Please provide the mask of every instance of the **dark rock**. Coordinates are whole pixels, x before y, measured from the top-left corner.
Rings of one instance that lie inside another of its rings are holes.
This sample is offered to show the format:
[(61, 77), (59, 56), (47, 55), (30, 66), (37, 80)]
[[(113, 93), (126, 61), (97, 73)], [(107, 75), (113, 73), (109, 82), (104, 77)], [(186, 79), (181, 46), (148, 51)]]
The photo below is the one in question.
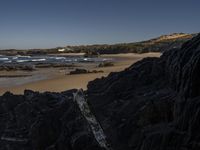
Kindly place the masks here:
[(73, 71), (70, 71), (69, 75), (70, 73), (70, 75), (77, 74), (81, 74), (94, 73), (103, 73), (103, 71), (101, 70), (95, 70), (89, 71), (85, 69), (77, 69)]
[(99, 70), (91, 70), (93, 71), (89, 71), (89, 73), (103, 73), (105, 71)]
[(77, 105), (73, 100), (73, 92), (76, 92), (76, 90), (72, 90), (68, 92), (58, 93), (48, 93), (50, 92), (42, 93), (34, 92), (26, 90), (23, 95), (14, 95), (10, 93), (5, 93), (0, 99), (0, 134), (1, 138), (0, 143), (0, 149), (11, 149), (20, 150), (24, 149), (29, 150), (40, 150), (51, 149), (62, 150), (66, 149), (73, 150), (85, 150), (102, 149), (96, 141), (93, 135), (90, 127), (86, 120), (82, 115)]
[(105, 62), (101, 63), (97, 66), (100, 67), (109, 67), (114, 66), (114, 63), (110, 62)]
[(198, 36), (187, 42), (179, 49), (174, 49), (167, 51), (159, 58), (146, 58), (123, 71), (119, 73), (112, 73), (106, 78), (97, 79), (89, 83), (88, 86), (87, 97), (91, 108), (100, 122), (114, 149), (119, 150), (129, 149), (144, 150), (195, 150), (199, 149), (200, 135), (199, 137), (200, 127), (200, 117), (199, 113), (200, 95), (200, 82), (199, 78), (200, 74), (200, 34)]
[(85, 69), (74, 69), (76, 70), (72, 71), (69, 73), (70, 75), (75, 74), (85, 74), (89, 72)]
[(34, 65), (30, 65), (26, 64), (28, 65), (24, 64), (0, 64), (0, 71), (14, 71), (18, 70), (29, 71), (34, 71), (35, 70), (35, 66)]

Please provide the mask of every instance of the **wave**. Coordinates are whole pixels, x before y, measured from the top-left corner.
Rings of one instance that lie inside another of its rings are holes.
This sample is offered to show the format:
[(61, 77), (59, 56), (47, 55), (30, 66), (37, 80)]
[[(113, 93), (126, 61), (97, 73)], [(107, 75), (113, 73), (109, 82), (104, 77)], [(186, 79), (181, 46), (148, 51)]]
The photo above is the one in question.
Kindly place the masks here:
[(9, 60), (9, 58), (0, 58), (0, 61)]
[(66, 59), (65, 57), (53, 57), (57, 60)]
[(41, 61), (45, 61), (47, 60), (43, 58), (41, 59), (33, 59), (30, 61), (35, 62)]
[(28, 60), (16, 60), (16, 62), (21, 63), (30, 61)]

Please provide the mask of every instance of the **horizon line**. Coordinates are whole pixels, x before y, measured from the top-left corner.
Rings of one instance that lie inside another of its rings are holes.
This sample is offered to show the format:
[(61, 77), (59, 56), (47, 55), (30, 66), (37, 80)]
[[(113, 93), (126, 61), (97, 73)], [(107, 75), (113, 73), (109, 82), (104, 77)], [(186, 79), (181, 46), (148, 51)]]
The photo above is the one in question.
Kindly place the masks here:
[(6, 50), (4, 51), (11, 50), (40, 50), (51, 49), (62, 48), (69, 47), (88, 46), (103, 45), (112, 45), (125, 44), (136, 43), (143, 42), (151, 40), (162, 37), (163, 36), (167, 36), (175, 34), (183, 34), (194, 35), (200, 33), (200, 32), (193, 33), (177, 32), (172, 32), (174, 33), (162, 34), (159, 36), (154, 37), (142, 40), (125, 42), (108, 43), (103, 43), (99, 44), (101, 43), (85, 44), (71, 44), (63, 46), (48, 47), (40, 48), (8, 48), (4, 49), (6, 48), (2, 49), (0, 47), (0, 50)]

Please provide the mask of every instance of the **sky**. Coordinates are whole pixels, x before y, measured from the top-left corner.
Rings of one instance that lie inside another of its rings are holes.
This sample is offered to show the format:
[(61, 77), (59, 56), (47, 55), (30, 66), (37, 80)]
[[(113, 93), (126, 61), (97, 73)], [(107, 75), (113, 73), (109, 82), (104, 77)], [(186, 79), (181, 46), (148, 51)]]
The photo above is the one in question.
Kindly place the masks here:
[(108, 44), (141, 41), (156, 37), (164, 34), (168, 34), (176, 32), (193, 33), (199, 32), (200, 22), (200, 8), (199, 10), (200, 0), (0, 0), (0, 49), (9, 49), (13, 48), (18, 49), (41, 48), (50, 48), (59, 46), (76, 45), (97, 44), (101, 44), (105, 43)]

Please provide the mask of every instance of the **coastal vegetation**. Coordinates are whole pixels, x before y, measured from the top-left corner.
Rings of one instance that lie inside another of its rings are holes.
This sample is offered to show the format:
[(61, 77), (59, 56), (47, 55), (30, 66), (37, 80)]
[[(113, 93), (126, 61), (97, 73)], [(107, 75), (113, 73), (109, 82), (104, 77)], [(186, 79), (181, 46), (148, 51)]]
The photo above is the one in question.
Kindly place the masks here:
[(85, 53), (85, 57), (98, 56), (101, 54), (109, 54), (130, 53), (136, 53), (157, 52), (163, 52), (170, 49), (175, 48), (180, 48), (184, 42), (188, 41), (190, 39), (196, 35), (196, 34), (175, 33), (173, 33), (174, 34), (160, 36), (160, 37), (145, 41), (129, 43), (124, 43), (109, 45), (111, 44), (93, 45), (88, 45), (72, 46), (60, 47), (48, 49), (35, 49), (19, 50), (13, 49), (5, 50), (1, 50), (0, 53), (2, 55), (39, 55), (52, 54), (73, 53)]

